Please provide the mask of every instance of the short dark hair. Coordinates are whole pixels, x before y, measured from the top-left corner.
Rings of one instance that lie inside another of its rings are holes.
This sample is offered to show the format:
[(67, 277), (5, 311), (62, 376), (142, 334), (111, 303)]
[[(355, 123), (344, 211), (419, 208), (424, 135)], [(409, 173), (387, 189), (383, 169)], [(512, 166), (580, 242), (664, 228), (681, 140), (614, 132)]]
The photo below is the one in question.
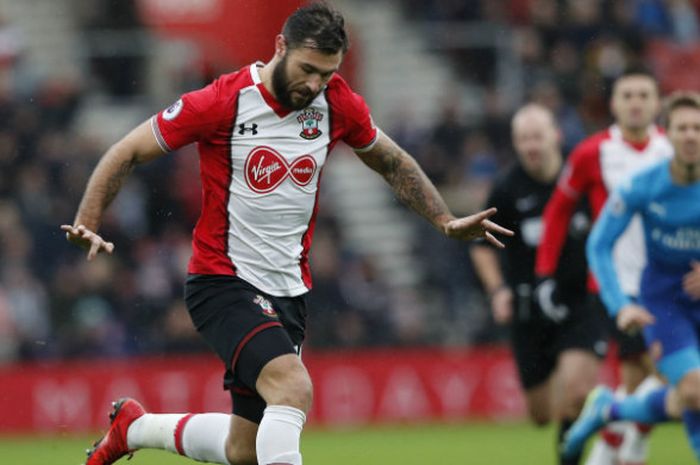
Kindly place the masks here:
[(626, 78), (633, 77), (645, 77), (653, 81), (656, 91), (660, 94), (659, 84), (656, 77), (650, 69), (641, 65), (631, 65), (623, 70), (615, 79), (612, 87), (615, 88), (618, 83), (622, 80)]
[(644, 66), (640, 65), (632, 65), (627, 67), (617, 76), (616, 80), (622, 79), (627, 77), (636, 76), (643, 76), (655, 81), (657, 80), (656, 77), (650, 69)]
[(662, 114), (662, 120), (664, 127), (668, 128), (670, 125), (670, 118), (672, 113), (679, 108), (690, 108), (700, 110), (700, 92), (675, 91), (665, 100), (664, 107)]
[(345, 28), (345, 23), (343, 15), (323, 2), (316, 2), (307, 6), (301, 7), (288, 17), (282, 29), (282, 33), (290, 49), (305, 47), (312, 48), (326, 54), (332, 55), (341, 51), (345, 54), (349, 47), (349, 42)]

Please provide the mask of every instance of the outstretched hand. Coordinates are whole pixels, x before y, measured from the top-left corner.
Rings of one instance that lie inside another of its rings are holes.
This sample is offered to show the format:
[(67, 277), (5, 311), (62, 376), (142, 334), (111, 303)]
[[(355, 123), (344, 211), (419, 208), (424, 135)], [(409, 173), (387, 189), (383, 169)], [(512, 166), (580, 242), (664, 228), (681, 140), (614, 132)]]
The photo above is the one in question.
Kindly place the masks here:
[(617, 326), (621, 331), (629, 333), (634, 333), (639, 331), (645, 326), (655, 323), (655, 318), (648, 310), (641, 306), (634, 304), (630, 304), (623, 307), (619, 312), (616, 318)]
[(114, 244), (106, 241), (100, 236), (83, 225), (72, 226), (70, 225), (61, 225), (61, 229), (66, 232), (66, 239), (70, 242), (88, 250), (87, 260), (92, 260), (98, 253), (103, 252), (112, 253), (114, 249)]
[(484, 238), (490, 243), (500, 248), (505, 248), (504, 244), (497, 239), (493, 234), (501, 234), (507, 236), (513, 236), (513, 231), (505, 228), (489, 220), (497, 211), (496, 207), (488, 209), (466, 217), (454, 219), (447, 222), (444, 226), (444, 232), (449, 237), (464, 240), (471, 240), (480, 238)]

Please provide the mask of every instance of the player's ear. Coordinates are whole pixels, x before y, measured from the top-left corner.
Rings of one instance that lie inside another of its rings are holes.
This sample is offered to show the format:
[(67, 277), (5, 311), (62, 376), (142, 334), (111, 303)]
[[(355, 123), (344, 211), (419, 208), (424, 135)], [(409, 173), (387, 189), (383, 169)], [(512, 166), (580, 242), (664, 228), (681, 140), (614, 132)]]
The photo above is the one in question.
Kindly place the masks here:
[(287, 45), (285, 37), (281, 34), (278, 34), (275, 39), (275, 56), (280, 59), (284, 57), (287, 51)]

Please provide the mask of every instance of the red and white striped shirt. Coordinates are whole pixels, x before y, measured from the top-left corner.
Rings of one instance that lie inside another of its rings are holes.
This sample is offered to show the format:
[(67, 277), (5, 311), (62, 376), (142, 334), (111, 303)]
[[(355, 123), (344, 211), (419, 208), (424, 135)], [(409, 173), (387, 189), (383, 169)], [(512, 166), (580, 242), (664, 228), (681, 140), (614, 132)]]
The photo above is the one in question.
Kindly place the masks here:
[[(624, 181), (643, 169), (672, 155), (672, 147), (666, 136), (655, 126), (649, 127), (649, 137), (644, 143), (634, 144), (625, 140), (619, 127), (615, 125), (591, 136), (580, 143), (571, 154), (560, 177), (556, 188), (545, 209), (543, 218), (544, 228), (542, 239), (538, 248), (536, 260), (536, 273), (541, 276), (555, 274), (571, 217), (581, 196), (587, 197), (595, 221), (610, 192)], [(623, 289), (628, 295), (638, 296), (641, 273), (645, 265), (643, 232), (639, 218), (635, 218), (615, 246), (614, 254), (615, 264)], [(597, 284), (589, 275), (589, 289), (597, 292)]]
[(364, 99), (353, 91), (339, 75), (334, 75), (320, 94), (303, 110), (291, 111), (283, 107), (262, 84), (259, 74), (260, 64), (253, 64), (234, 73), (224, 75), (202, 89), (188, 93), (167, 109), (152, 117), (151, 126), (163, 151), (170, 151), (197, 141), (200, 157), (200, 173), (203, 192), (201, 213), (193, 233), (193, 253), (187, 271), (192, 274), (236, 275), (267, 293), (276, 296), (297, 296), (312, 288), (308, 259), (318, 205), (318, 190), (322, 169), (331, 150), (340, 139), (358, 151), (370, 149), (376, 140), (377, 132)]

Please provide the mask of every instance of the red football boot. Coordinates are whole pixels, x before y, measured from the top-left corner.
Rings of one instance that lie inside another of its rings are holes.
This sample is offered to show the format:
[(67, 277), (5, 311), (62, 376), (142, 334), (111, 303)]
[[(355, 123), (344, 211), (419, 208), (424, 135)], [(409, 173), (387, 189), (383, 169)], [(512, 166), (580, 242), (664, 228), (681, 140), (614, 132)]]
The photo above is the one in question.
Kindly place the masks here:
[(87, 460), (85, 465), (110, 465), (125, 455), (129, 455), (129, 460), (133, 455), (134, 450), (129, 450), (127, 443), (127, 431), (132, 422), (146, 413), (145, 409), (136, 400), (129, 398), (123, 398), (113, 403), (113, 411), (109, 415), (111, 423), (109, 431), (99, 440), (94, 444), (93, 448), (87, 451)]

